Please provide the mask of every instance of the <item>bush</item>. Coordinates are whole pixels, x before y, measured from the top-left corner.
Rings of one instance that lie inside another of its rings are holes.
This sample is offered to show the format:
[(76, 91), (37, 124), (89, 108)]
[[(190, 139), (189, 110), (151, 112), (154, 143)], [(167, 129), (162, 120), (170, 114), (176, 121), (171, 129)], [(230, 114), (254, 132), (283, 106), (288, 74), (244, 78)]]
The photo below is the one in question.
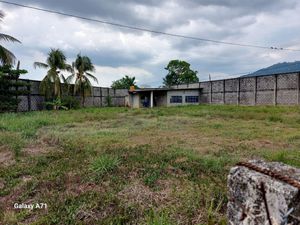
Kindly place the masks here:
[(19, 67), (19, 62), (18, 65), (16, 69), (9, 65), (0, 66), (0, 112), (4, 112), (17, 111), (18, 105), (20, 101), (20, 99), (18, 99), (18, 96), (23, 94), (28, 94), (27, 88), (28, 84), (25, 82), (19, 80), (19, 76), (22, 74), (26, 74), (28, 72), (25, 70), (20, 70)]
[(62, 102), (63, 106), (67, 107), (69, 109), (76, 109), (80, 108), (80, 101), (76, 98), (72, 96), (65, 96), (62, 98)]
[(111, 107), (112, 105), (112, 97), (110, 96), (106, 96), (105, 101), (106, 99), (106, 105), (107, 107)]
[(91, 169), (97, 173), (97, 175), (102, 175), (109, 172), (113, 170), (118, 166), (120, 162), (119, 158), (105, 154), (97, 158), (93, 163)]

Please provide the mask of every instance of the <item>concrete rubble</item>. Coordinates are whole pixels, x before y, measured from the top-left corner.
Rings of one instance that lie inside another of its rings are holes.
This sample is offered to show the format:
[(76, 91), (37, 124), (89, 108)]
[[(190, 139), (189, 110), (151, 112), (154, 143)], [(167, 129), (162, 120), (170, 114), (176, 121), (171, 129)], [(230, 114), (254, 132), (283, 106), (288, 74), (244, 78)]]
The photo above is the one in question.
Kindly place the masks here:
[[(238, 166), (231, 168), (228, 178), (228, 206), (227, 208), (228, 224), (233, 225), (275, 225), (300, 224), (300, 190), (293, 186), (277, 179), (253, 170), (243, 166)], [(286, 175), (295, 180), (300, 182), (300, 169), (295, 168), (278, 162), (267, 162), (254, 160), (249, 162), (264, 169), (268, 169), (272, 171), (276, 171), (282, 175)]]

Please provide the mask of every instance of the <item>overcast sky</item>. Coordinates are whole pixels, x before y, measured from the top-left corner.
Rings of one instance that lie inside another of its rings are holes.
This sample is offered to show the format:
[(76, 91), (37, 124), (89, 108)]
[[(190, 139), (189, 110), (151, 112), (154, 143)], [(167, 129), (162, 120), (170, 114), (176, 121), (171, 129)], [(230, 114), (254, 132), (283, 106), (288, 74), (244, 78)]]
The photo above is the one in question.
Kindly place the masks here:
[[(21, 8), (0, 3), (0, 9), (4, 11), (6, 16), (0, 28), (1, 32), (9, 34), (19, 39), (23, 44), (14, 44), (0, 43), (13, 51), (21, 63), (22, 67), (29, 71), (25, 78), (41, 80), (47, 71), (40, 69), (35, 70), (32, 65), (34, 61), (45, 61), (49, 48), (59, 48), (63, 50), (68, 58), (68, 62), (72, 62), (78, 53), (89, 56), (96, 66), (95, 74), (98, 78), (100, 86), (110, 86), (113, 80), (119, 79), (125, 74), (137, 77), (138, 85), (160, 86), (163, 78), (166, 74), (164, 68), (171, 59), (181, 59), (190, 63), (192, 69), (197, 70), (200, 80), (207, 80), (210, 73), (213, 79), (226, 78), (238, 73), (252, 72), (279, 62), (300, 60), (300, 52), (280, 51), (261, 49), (247, 48), (202, 42), (134, 31), (57, 15)], [(14, 2), (103, 20), (162, 31), (223, 41), (300, 49), (300, 1), (294, 0), (253, 0), (249, 1), (233, 0), (174, 0), (170, 1), (154, 0), (108, 0), (53, 0), (49, 1), (35, 0), (11, 0)]]

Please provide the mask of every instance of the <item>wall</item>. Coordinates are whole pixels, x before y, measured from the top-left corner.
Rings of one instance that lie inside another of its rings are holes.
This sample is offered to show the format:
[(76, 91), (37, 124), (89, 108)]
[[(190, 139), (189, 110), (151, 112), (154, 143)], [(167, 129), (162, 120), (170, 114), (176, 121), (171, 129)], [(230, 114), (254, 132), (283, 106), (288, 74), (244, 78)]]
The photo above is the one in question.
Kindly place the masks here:
[[(91, 96), (87, 97), (85, 101), (85, 106), (94, 106), (101, 107), (107, 105), (107, 96), (111, 96), (110, 97), (112, 101), (112, 106), (128, 106), (129, 104), (128, 89), (115, 89), (104, 87), (93, 87)], [(30, 94), (25, 96), (19, 96), (20, 102), (18, 107), (18, 111), (33, 111), (40, 110), (44, 109), (44, 96), (41, 95), (39, 89), (40, 81), (27, 80), (23, 80), (31, 84), (30, 87)]]
[(237, 78), (231, 79), (211, 81), (196, 83), (194, 84), (174, 86), (174, 88), (190, 88), (199, 87), (203, 89), (200, 95), (200, 103), (217, 104), (230, 104), (253, 105), (295, 105), (300, 103), (299, 92), (300, 86), (299, 84), (300, 80), (299, 73), (290, 73), (286, 74), (277, 74), (265, 76)]
[(140, 95), (141, 94), (137, 93), (133, 95), (132, 96), (132, 104), (131, 104), (133, 108), (140, 108), (141, 106), (141, 100)]
[[(185, 105), (190, 104), (200, 104), (198, 103), (186, 103), (185, 100), (185, 96), (199, 96), (199, 91), (197, 90), (176, 90), (178, 91), (174, 90), (175, 91), (171, 90), (173, 91), (168, 91), (167, 94), (167, 106)], [(182, 96), (182, 103), (170, 103), (171, 96)]]
[[(300, 73), (276, 74), (267, 76), (251, 77), (229, 79), (203, 82), (186, 85), (180, 85), (172, 87), (175, 88), (201, 88), (202, 90), (199, 96), (200, 103), (213, 104), (230, 104), (253, 105), (295, 105), (300, 104), (300, 84)], [(106, 100), (107, 96), (111, 96), (113, 106), (128, 106), (132, 100), (128, 95), (128, 90), (126, 89), (115, 90), (110, 88), (98, 87), (93, 87), (93, 93), (91, 97), (87, 97), (85, 106), (96, 106), (100, 107), (106, 105)], [(19, 105), (19, 111), (23, 111), (40, 110), (44, 108), (44, 97), (39, 94), (39, 81), (29, 81), (31, 84), (30, 90), (31, 94), (24, 96), (20, 96), (21, 101)], [(168, 93), (167, 104), (170, 105), (170, 97)], [(164, 103), (167, 100), (163, 99)], [(178, 90), (181, 94), (183, 92)]]
[(156, 104), (157, 107), (164, 106), (168, 105), (167, 104), (167, 97), (166, 92), (161, 92), (163, 93), (158, 94), (154, 92), (154, 97)]

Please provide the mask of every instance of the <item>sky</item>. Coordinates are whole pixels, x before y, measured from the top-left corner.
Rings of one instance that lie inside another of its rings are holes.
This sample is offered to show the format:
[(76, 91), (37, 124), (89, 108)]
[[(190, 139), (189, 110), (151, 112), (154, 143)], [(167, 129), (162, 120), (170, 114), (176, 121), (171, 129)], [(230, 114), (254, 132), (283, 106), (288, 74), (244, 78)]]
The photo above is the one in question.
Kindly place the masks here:
[[(281, 62), (292, 62), (300, 60), (300, 51), (284, 51), (239, 47), (185, 39), (131, 30), (33, 10), (0, 3), (0, 8), (6, 15), (0, 26), (0, 32), (12, 35), (23, 43), (0, 43), (12, 51), (21, 62), (21, 67), (29, 71), (23, 78), (41, 80), (46, 74), (45, 69), (33, 69), (33, 62), (37, 61), (44, 62), (50, 49), (57, 48), (63, 50), (69, 63), (75, 60), (77, 53), (89, 56), (96, 67), (95, 75), (99, 81), (99, 86), (110, 86), (114, 80), (119, 79), (125, 75), (135, 76), (138, 84), (145, 87), (156, 87), (161, 85), (163, 78), (167, 73), (165, 68), (170, 60), (175, 59), (185, 60), (190, 63), (192, 69), (198, 71), (198, 76), (201, 81), (207, 80), (210, 74), (212, 79), (220, 79), (234, 77), (241, 74), (245, 74)], [(249, 1), (231, 0), (130, 0), (123, 1), (119, 0), (53, 0), (49, 1), (37, 0), (11, 0), (13, 2), (77, 15), (97, 19), (155, 30), (222, 41), (258, 45), (300, 49), (300, 0), (253, 0)]]

